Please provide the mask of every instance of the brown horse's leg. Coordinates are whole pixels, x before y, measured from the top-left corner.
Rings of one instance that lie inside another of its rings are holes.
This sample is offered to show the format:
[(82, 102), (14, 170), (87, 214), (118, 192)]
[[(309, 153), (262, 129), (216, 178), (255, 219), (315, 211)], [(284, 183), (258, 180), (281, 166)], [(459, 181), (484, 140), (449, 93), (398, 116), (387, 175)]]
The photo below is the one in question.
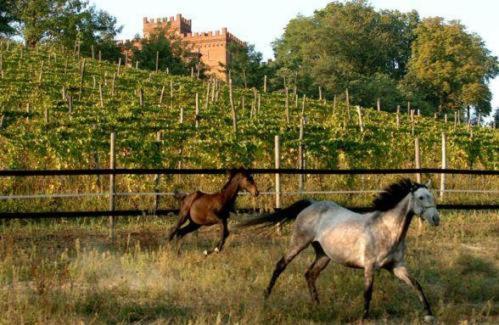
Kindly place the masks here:
[(170, 231), (168, 235), (168, 240), (170, 241), (177, 235), (180, 228), (188, 219), (188, 212), (186, 213), (182, 213), (182, 210), (179, 219), (177, 223)]
[(178, 230), (177, 235), (180, 239), (184, 237), (186, 235), (200, 228), (202, 226), (190, 221), (190, 223), (184, 227)]
[(220, 240), (215, 248), (209, 251), (205, 250), (204, 253), (206, 255), (212, 254), (214, 252), (220, 252), (223, 248), (225, 241), (229, 234), (227, 222), (226, 218), (222, 219), (217, 219), (219, 220), (220, 230)]
[(312, 244), (316, 253), (316, 257), (314, 261), (306, 271), (305, 276), (308, 286), (311, 297), (313, 301), (318, 304), (319, 302), (319, 298), (317, 290), (315, 284), (316, 280), (323, 269), (326, 268), (330, 261), (330, 259), (324, 252), (322, 248), (318, 242), (313, 242)]
[(226, 239), (229, 235), (229, 232), (226, 218), (224, 218), (223, 220), (222, 218), (221, 229), (221, 238), (217, 248), (219, 252), (222, 250), (225, 243)]

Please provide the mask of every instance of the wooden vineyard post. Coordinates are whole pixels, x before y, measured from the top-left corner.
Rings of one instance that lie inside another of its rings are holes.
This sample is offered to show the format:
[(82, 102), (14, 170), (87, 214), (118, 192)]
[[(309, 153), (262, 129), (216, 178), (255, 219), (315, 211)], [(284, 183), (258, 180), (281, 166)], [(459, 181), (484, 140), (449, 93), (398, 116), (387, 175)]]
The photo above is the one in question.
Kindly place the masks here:
[(333, 114), (336, 112), (337, 100), (336, 94), (335, 96), (334, 94), (333, 101)]
[(400, 127), (400, 105), (397, 106), (396, 117), (396, 126), (398, 130)]
[(364, 131), (364, 127), (362, 118), (362, 114), (360, 106), (357, 106), (357, 110), (359, 123), (359, 127), (362, 134)]
[(348, 122), (350, 122), (350, 103), (349, 92), (347, 88), (345, 92), (346, 98), (347, 114), (348, 118)]
[(229, 83), (229, 97), (232, 115), (233, 127), (234, 134), (237, 136), (237, 117), (234, 105), (233, 96), (232, 80), (230, 78)]
[(139, 103), (140, 107), (143, 107), (144, 105), (144, 99), (143, 88), (140, 88), (138, 92), (139, 98)]
[(264, 78), (264, 88), (263, 86), (264, 93), (267, 93), (267, 75), (265, 75)]
[(377, 98), (377, 111), (380, 112), (381, 110), (381, 102), (380, 98)]
[[(420, 151), (419, 138), (415, 136), (415, 166), (416, 170), (421, 168), (420, 155)], [(418, 236), (420, 236), (422, 232), (423, 228), (423, 223), (421, 219), (422, 218), (417, 218), (418, 220), (418, 226), (417, 228)], [(416, 179), (417, 183), (421, 183), (421, 173), (417, 173), (416, 175)]]
[[(160, 174), (156, 174), (154, 180), (155, 199), (154, 202), (154, 215), (157, 215), (157, 212), (159, 208), (160, 201), (159, 188), (161, 175)], [(157, 148), (159, 153), (161, 153), (161, 149), (162, 133), (161, 131), (158, 131), (156, 135)]]
[(121, 60), (122, 62), (121, 56), (118, 61), (117, 71), (117, 75), (120, 75), (121, 63), (122, 63)]
[(320, 85), (318, 89), (319, 93), (319, 101), (322, 101), (322, 89)]
[[(115, 175), (111, 173), (109, 176), (109, 211), (114, 213), (115, 209)], [(115, 150), (115, 132), (112, 132), (110, 136), (110, 170), (114, 171), (116, 167), (116, 163), (115, 159), (116, 157)], [(112, 214), (109, 218), (109, 224), (110, 238), (114, 242), (115, 237), (115, 233), (114, 228), (115, 226), (114, 217)]]
[(68, 109), (69, 114), (72, 114), (73, 110), (73, 96), (71, 95), (67, 95), (67, 99)]
[[(304, 169), (304, 145), (303, 141), (304, 135), (304, 118), (302, 115), (300, 119), (299, 140), (299, 144), (298, 159), (299, 169), (302, 170)], [(301, 174), (299, 174), (299, 191), (303, 193), (304, 187), (304, 176), (301, 172)]]
[(199, 126), (199, 95), (200, 94), (196, 93), (195, 98), (195, 124), (196, 130)]
[(285, 101), (285, 107), (286, 119), (288, 126), (290, 122), (289, 102), (289, 90), (287, 86), (285, 89), (286, 98)]
[[(442, 160), (441, 167), (442, 169), (446, 169), (447, 168), (446, 151), (446, 138), (445, 133), (442, 133)], [(441, 173), (440, 178), (440, 196), (441, 200), (444, 196), (445, 188), (445, 173)]]
[(182, 124), (183, 124), (184, 116), (184, 111), (183, 107), (180, 107), (179, 119), (179, 123)]
[[(281, 208), (281, 199), (280, 174), (276, 172), (275, 177), (275, 206), (276, 210)], [(280, 140), (278, 135), (276, 135), (275, 138), (275, 169), (280, 169)]]
[(165, 89), (165, 85), (163, 85), (162, 88), (160, 95), (159, 101), (159, 105), (162, 105), (164, 96)]
[[(420, 146), (419, 139), (417, 136), (415, 139), (415, 167), (416, 169), (420, 169), (421, 168), (420, 153)], [(421, 183), (421, 173), (417, 173), (416, 176), (416, 181), (419, 183)]]
[(102, 109), (104, 107), (103, 94), (102, 83), (99, 83), (99, 91), (100, 105)]
[(158, 73), (159, 67), (159, 51), (156, 51), (156, 57), (155, 68), (155, 72)]

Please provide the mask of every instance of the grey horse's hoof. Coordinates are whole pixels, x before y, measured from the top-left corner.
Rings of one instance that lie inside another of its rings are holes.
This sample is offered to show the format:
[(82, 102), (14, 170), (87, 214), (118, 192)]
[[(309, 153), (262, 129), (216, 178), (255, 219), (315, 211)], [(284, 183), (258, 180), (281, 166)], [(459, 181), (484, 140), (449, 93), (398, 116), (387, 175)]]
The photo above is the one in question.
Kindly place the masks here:
[(424, 321), (427, 323), (434, 323), (435, 321), (435, 317), (431, 315), (428, 315), (424, 316)]
[(204, 250), (203, 253), (205, 256), (208, 256), (209, 252), (208, 254), (208, 250)]

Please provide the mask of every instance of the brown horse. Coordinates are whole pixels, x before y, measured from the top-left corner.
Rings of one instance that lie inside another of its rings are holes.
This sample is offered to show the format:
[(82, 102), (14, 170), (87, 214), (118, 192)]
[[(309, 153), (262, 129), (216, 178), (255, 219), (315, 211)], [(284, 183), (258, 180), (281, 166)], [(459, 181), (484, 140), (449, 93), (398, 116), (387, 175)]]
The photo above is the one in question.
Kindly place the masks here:
[[(178, 223), (173, 227), (168, 236), (169, 241), (175, 238), (181, 238), (203, 226), (209, 226), (219, 224), (221, 228), (219, 244), (212, 250), (203, 252), (207, 255), (213, 252), (220, 252), (223, 248), (225, 241), (229, 234), (227, 223), (230, 212), (234, 210), (234, 206), (239, 190), (246, 190), (254, 196), (259, 194), (256, 184), (252, 176), (243, 168), (238, 168), (228, 172), (229, 179), (220, 192), (209, 194), (198, 191), (189, 194), (181, 192), (176, 192), (175, 197), (181, 202)], [(181, 229), (180, 227), (188, 221), (190, 222)]]

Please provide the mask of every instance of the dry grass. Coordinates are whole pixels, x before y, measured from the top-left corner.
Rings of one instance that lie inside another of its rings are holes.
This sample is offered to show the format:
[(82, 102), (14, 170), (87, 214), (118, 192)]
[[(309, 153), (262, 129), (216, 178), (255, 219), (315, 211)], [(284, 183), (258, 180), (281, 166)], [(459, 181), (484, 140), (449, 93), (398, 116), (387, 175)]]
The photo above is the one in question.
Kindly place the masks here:
[[(223, 253), (205, 258), (201, 252), (212, 245), (218, 232), (210, 229), (186, 238), (178, 256), (176, 248), (164, 242), (164, 235), (172, 220), (144, 219), (119, 219), (117, 243), (113, 244), (107, 239), (106, 220), (82, 219), (71, 221), (6, 222), (0, 225), (0, 323), (118, 323), (294, 323), (357, 322), (362, 311), (362, 272), (335, 265), (328, 266), (317, 283), (323, 303), (317, 307), (311, 305), (303, 275), (312, 258), (311, 250), (297, 258), (281, 277), (270, 300), (265, 305), (261, 295), (275, 264), (287, 246), (290, 228), (285, 228), (281, 236), (272, 231), (256, 234), (250, 230), (232, 234)], [(482, 213), (474, 212), (458, 213), (442, 212), (442, 227), (431, 229), (425, 226), (418, 236), (416, 223), (408, 238), (408, 265), (427, 292), (439, 322), (454, 323), (462, 321), (495, 323), (499, 321), (499, 246), (499, 216), (497, 212)], [(415, 294), (384, 271), (376, 277), (371, 316), (377, 322), (400, 323), (421, 323), (422, 308)]]

